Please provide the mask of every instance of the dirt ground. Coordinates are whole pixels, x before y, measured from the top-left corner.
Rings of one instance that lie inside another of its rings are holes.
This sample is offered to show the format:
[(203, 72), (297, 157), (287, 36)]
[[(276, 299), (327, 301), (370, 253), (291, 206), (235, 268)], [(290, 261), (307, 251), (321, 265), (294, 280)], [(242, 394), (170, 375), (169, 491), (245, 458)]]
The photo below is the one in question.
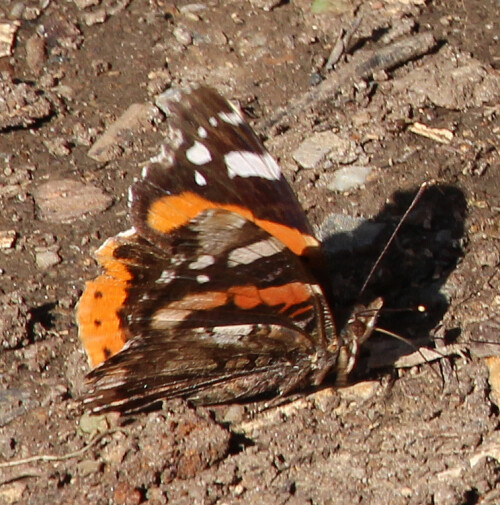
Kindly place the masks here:
[[(0, 503), (131, 504), (376, 504), (491, 505), (500, 503), (500, 439), (498, 412), (500, 401), (500, 105), (500, 10), (498, 0), (277, 1), (267, 0), (190, 2), (161, 0), (3, 0), (0, 5), (0, 358)], [(360, 285), (422, 182), (432, 181), (375, 271), (364, 297), (383, 296), (386, 309), (379, 325), (438, 352), (424, 358), (408, 345), (378, 334), (367, 343), (347, 388), (323, 387), (267, 409), (265, 402), (194, 409), (183, 401), (167, 402), (162, 410), (129, 418), (87, 416), (79, 403), (88, 366), (77, 337), (74, 309), (85, 283), (99, 272), (92, 254), (104, 239), (128, 228), (127, 189), (145, 161), (156, 153), (166, 125), (163, 114), (153, 105), (157, 96), (169, 87), (204, 82), (238, 101), (291, 182), (329, 252), (340, 326), (344, 307), (359, 299)], [(361, 177), (361, 185), (342, 187), (335, 174)], [(425, 305), (426, 312), (393, 310)], [(339, 54), (330, 71), (326, 69), (330, 54)], [(398, 45), (403, 39), (413, 48), (408, 54)]]

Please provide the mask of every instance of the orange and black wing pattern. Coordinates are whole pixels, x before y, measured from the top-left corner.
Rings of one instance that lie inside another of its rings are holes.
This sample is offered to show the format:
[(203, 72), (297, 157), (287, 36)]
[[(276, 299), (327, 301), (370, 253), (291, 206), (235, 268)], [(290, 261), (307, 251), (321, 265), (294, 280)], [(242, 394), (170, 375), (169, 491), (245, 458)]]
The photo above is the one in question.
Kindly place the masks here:
[(107, 410), (134, 411), (169, 398), (182, 397), (196, 403), (210, 404), (248, 398), (264, 393), (284, 394), (307, 383), (319, 384), (329, 370), (337, 368), (346, 351), (336, 332), (323, 290), (309, 268), (311, 259), (319, 255), (320, 248), (303, 211), (276, 163), (267, 152), (237, 109), (210, 88), (201, 87), (186, 93), (173, 92), (161, 100), (169, 117), (170, 131), (158, 155), (149, 162), (130, 191), (130, 213), (132, 228), (106, 241), (96, 254), (104, 273), (87, 284), (78, 306), (77, 316), (80, 337), (93, 369), (89, 375), (89, 390), (86, 401), (94, 411)]

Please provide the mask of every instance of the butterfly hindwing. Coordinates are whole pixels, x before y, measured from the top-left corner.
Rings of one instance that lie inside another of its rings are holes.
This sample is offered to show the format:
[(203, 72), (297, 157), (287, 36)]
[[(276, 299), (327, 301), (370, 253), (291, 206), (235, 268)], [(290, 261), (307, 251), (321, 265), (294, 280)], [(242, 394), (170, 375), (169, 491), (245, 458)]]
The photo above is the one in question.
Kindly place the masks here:
[[(204, 403), (252, 396), (270, 390), (284, 391), (306, 379), (314, 383), (317, 370), (334, 365), (335, 355), (327, 350), (333, 331), (333, 323), (325, 311), (326, 303), (319, 287), (304, 267), (300, 258), (264, 230), (239, 215), (221, 210), (209, 209), (190, 221), (188, 225), (170, 236), (176, 247), (159, 249), (133, 234), (122, 239), (113, 252), (114, 261), (125, 266), (131, 277), (127, 282), (127, 297), (117, 314), (126, 344), (117, 354), (106, 360), (90, 374), (94, 389), (88, 395), (93, 408), (116, 406), (126, 410), (139, 407), (165, 397), (182, 396)], [(186, 240), (178, 242), (176, 235), (190, 237)], [(118, 265), (108, 270), (121, 271)]]

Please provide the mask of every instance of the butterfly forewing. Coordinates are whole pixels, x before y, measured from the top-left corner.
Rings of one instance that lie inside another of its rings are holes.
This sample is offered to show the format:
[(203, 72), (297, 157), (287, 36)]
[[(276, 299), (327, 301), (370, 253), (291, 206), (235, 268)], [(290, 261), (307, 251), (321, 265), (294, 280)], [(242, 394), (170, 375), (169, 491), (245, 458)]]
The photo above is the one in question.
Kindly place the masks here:
[(279, 239), (296, 254), (303, 254), (309, 249), (317, 249), (319, 245), (303, 211), (275, 161), (269, 155), (239, 112), (215, 92), (208, 88), (202, 87), (189, 94), (182, 94), (180, 101), (168, 101), (172, 134), (176, 141), (176, 149), (165, 143), (160, 154), (144, 170), (144, 177), (132, 187), (131, 215), (134, 226), (153, 241), (166, 239), (165, 235), (185, 224), (203, 210), (210, 208), (220, 208), (237, 213), (254, 222)]

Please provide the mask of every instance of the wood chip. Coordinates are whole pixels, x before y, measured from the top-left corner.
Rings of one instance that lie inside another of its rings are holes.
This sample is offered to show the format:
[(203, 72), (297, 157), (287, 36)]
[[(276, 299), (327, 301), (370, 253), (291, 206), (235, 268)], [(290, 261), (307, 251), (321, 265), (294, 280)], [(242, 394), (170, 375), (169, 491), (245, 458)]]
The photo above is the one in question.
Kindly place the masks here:
[(10, 21), (4, 20), (0, 22), (0, 57), (11, 56), (15, 37), (18, 29), (20, 25), (20, 21)]
[(446, 144), (450, 143), (454, 136), (453, 132), (447, 129), (441, 128), (432, 128), (420, 122), (416, 122), (407, 129), (412, 132), (416, 134), (433, 140), (440, 143)]

